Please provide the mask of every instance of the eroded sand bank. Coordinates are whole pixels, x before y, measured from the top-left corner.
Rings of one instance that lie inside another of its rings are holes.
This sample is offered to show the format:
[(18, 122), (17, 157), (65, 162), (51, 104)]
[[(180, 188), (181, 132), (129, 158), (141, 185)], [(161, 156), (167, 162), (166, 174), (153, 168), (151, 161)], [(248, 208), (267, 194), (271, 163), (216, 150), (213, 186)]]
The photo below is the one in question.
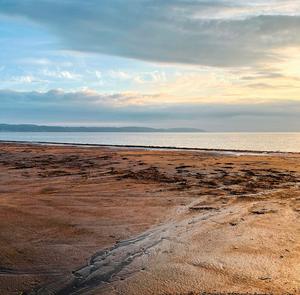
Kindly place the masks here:
[(300, 294), (300, 191), (298, 186), (300, 179), (300, 154), (248, 155), (226, 154), (212, 152), (182, 151), (140, 150), (9, 144), (1, 143), (0, 148), (0, 294), (19, 294), (22, 290), (32, 294), (187, 294), (191, 292), (219, 292)]

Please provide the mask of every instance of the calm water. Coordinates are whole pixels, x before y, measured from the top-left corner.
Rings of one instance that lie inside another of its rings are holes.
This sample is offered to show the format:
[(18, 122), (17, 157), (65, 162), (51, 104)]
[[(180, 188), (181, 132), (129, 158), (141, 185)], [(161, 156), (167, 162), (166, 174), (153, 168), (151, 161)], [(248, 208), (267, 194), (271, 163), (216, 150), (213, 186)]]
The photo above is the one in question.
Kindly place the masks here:
[(64, 143), (102, 144), (113, 145), (131, 145), (154, 146), (180, 147), (197, 148), (222, 149), (244, 150), (265, 151), (277, 151), (300, 152), (300, 133), (88, 133), (80, 132), (72, 133), (36, 132), (32, 133), (6, 132), (0, 132), (0, 140), (27, 141), (55, 142)]

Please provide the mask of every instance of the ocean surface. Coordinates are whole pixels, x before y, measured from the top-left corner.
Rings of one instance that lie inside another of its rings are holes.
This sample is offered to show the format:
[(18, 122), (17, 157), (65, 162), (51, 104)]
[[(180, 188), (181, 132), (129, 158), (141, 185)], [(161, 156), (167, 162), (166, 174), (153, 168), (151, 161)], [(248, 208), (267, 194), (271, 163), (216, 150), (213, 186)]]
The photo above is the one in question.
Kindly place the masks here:
[(0, 132), (0, 140), (15, 141), (45, 142), (66, 143), (94, 144), (117, 145), (149, 146), (166, 147), (176, 147), (214, 149), (239, 150), (268, 151), (300, 152), (300, 133), (108, 133), (104, 132), (100, 133), (79, 132), (73, 133), (57, 132)]

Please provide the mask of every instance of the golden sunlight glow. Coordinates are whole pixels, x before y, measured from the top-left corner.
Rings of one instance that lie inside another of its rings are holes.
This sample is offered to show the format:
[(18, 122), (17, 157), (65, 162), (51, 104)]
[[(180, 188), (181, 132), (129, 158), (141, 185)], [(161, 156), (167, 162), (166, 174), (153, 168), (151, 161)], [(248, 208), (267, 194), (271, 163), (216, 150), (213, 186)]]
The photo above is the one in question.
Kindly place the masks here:
[[(156, 103), (164, 96), (164, 103), (223, 103), (227, 104), (239, 102), (240, 103), (249, 103), (264, 102), (276, 100), (289, 100), (300, 101), (300, 52), (299, 48), (286, 48), (273, 52), (278, 58), (271, 63), (267, 62), (259, 64), (254, 67), (234, 69), (203, 68), (199, 67), (178, 74), (174, 79), (163, 82), (159, 84), (154, 84), (147, 90), (151, 93), (163, 93), (163, 95), (159, 96), (151, 102)], [(148, 102), (144, 101), (145, 105)]]

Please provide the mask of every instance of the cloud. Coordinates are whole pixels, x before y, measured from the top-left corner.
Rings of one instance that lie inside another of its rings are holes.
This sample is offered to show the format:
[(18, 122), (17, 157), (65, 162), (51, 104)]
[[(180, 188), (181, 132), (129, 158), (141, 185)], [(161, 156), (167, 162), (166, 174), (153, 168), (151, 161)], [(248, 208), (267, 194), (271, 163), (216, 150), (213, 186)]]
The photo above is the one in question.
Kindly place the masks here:
[[(9, 123), (39, 123), (48, 124), (60, 122), (68, 123), (104, 125), (135, 125), (161, 127), (198, 127), (213, 131), (299, 131), (300, 102), (292, 101), (262, 102), (258, 101), (250, 103), (212, 104), (207, 103), (197, 104), (167, 104), (153, 105), (135, 104), (136, 101), (152, 100), (154, 95), (148, 96), (136, 93), (112, 93), (104, 94), (88, 89), (75, 92), (67, 92), (60, 90), (53, 90), (46, 92), (18, 92), (10, 90), (0, 90), (1, 107), (0, 112), (1, 121)], [(156, 94), (157, 98), (162, 102), (163, 94)]]
[(16, 107), (20, 106), (26, 109), (40, 107), (71, 108), (73, 107), (84, 108), (92, 110), (96, 108), (116, 107), (120, 106), (145, 104), (149, 99), (150, 103), (158, 95), (142, 94), (132, 92), (114, 93), (100, 93), (96, 91), (88, 89), (84, 89), (77, 91), (71, 91), (67, 92), (59, 89), (55, 89), (44, 92), (34, 91), (24, 91), (4, 90), (0, 90), (0, 95), (1, 107)]
[(64, 70), (53, 70), (43, 69), (42, 72), (43, 76), (48, 77), (50, 77), (58, 79), (75, 80), (79, 80), (83, 77), (80, 74)]
[(195, 64), (226, 67), (242, 66), (255, 64), (261, 61), (272, 60), (279, 57), (272, 51), (280, 48), (300, 45), (300, 16), (293, 11), (300, 11), (300, 1), (255, 0), (246, 4), (241, 1), (217, 0), (208, 1), (194, 0), (104, 0), (100, 1), (92, 0), (87, 1), (71, 0), (52, 1), (48, 0), (0, 0), (1, 14), (24, 17), (42, 25), (60, 38), (62, 46), (66, 49), (85, 52), (92, 52), (157, 62)]
[[(36, 76), (30, 75), (15, 75), (11, 77), (10, 76), (9, 81), (10, 83), (15, 84), (28, 84), (39, 83), (43, 83), (47, 82), (47, 81), (40, 78)], [(2, 80), (2, 83), (9, 82), (5, 80), (4, 80)]]

